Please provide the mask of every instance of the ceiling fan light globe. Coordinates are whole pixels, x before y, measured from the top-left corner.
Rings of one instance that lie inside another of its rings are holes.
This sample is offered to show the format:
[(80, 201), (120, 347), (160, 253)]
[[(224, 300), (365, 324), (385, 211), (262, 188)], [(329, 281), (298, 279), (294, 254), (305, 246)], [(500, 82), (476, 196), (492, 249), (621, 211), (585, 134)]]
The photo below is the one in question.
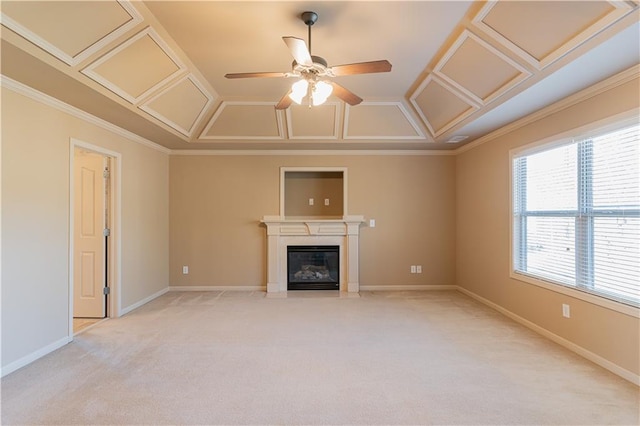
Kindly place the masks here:
[(291, 88), (291, 92), (289, 96), (292, 100), (298, 104), (302, 104), (302, 99), (306, 96), (308, 88), (308, 82), (305, 80), (300, 80), (293, 84)]
[(319, 81), (315, 86), (313, 91), (312, 100), (313, 105), (315, 106), (323, 104), (328, 98), (331, 94), (333, 90), (333, 86), (323, 81)]

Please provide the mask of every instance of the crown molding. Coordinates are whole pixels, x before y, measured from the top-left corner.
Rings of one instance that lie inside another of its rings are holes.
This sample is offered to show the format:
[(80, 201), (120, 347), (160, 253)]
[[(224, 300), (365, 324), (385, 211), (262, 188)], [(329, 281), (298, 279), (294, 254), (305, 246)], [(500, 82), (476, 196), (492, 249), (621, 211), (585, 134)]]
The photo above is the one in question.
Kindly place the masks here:
[(170, 155), (181, 156), (290, 156), (288, 155), (297, 156), (455, 156), (454, 150), (356, 150), (172, 150)]
[(0, 75), (0, 86), (6, 88), (93, 124), (119, 135), (127, 139), (166, 154), (174, 155), (191, 156), (199, 155), (208, 156), (258, 155), (262, 156), (301, 155), (317, 156), (324, 155), (363, 156), (375, 155), (392, 156), (452, 156), (459, 155), (541, 119), (570, 107), (640, 77), (640, 65), (636, 65), (628, 69), (596, 84), (500, 128), (484, 136), (454, 150), (398, 150), (394, 151), (384, 150), (215, 150), (172, 150), (167, 148), (79, 109), (3, 75)]
[(461, 154), (477, 147), (485, 143), (512, 132), (527, 125), (568, 108), (588, 99), (610, 90), (640, 77), (640, 65), (635, 65), (630, 68), (578, 92), (552, 104), (522, 118), (510, 123), (455, 150), (456, 155)]
[(36, 101), (49, 106), (92, 124), (119, 135), (129, 140), (161, 152), (165, 154), (170, 154), (171, 150), (158, 144), (95, 116), (39, 91), (3, 75), (0, 75), (0, 86), (1, 86)]

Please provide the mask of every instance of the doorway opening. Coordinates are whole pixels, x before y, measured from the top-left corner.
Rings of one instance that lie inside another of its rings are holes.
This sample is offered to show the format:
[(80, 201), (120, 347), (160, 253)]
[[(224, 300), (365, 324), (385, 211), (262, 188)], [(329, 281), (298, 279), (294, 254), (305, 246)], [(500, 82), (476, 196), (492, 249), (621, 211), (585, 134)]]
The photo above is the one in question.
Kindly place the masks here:
[(109, 317), (117, 317), (119, 313), (119, 300), (117, 291), (119, 254), (117, 247), (117, 209), (118, 181), (116, 172), (119, 162), (119, 154), (79, 141), (72, 139), (70, 153), (70, 234), (69, 301), (69, 336), (76, 334)]

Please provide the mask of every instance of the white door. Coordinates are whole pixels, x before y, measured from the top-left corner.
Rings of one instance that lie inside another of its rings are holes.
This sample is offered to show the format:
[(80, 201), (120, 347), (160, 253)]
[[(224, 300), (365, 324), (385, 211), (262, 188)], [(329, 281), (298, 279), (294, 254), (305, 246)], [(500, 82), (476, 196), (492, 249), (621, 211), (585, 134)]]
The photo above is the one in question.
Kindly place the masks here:
[(105, 318), (105, 296), (103, 292), (105, 285), (105, 272), (106, 266), (104, 229), (105, 225), (105, 179), (103, 175), (105, 158), (98, 154), (76, 149), (74, 156), (74, 279), (73, 283), (74, 293), (74, 317), (82, 317)]

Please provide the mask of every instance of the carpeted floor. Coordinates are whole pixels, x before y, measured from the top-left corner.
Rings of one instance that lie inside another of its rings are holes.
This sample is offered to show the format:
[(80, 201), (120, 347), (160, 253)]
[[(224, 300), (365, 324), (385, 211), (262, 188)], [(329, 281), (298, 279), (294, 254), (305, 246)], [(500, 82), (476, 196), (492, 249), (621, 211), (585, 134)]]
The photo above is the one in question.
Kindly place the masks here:
[(74, 342), (2, 379), (2, 424), (422, 424), (638, 425), (639, 421), (639, 388), (532, 332), (462, 294), (452, 291), (422, 292), (362, 292), (359, 298), (336, 297), (334, 292), (289, 292), (288, 298), (270, 298), (259, 292), (170, 292), (120, 319), (108, 320), (77, 336)]

